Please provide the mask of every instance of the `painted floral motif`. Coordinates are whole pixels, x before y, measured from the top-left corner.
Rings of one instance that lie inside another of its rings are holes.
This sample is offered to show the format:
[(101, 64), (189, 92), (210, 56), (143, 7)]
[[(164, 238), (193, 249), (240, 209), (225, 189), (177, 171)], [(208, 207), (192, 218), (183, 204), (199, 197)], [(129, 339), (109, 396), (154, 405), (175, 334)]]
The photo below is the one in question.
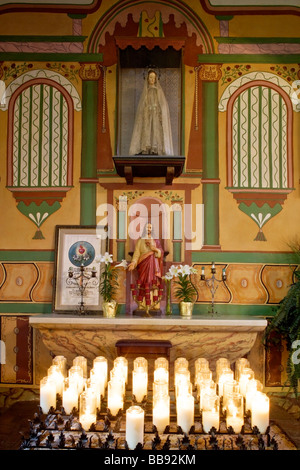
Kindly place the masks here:
[(238, 65), (230, 66), (226, 66), (222, 71), (222, 76), (221, 85), (228, 83), (232, 82), (231, 81), (236, 79), (243, 75), (243, 73), (248, 73), (252, 66), (248, 65), (240, 64), (241, 65), (236, 64)]
[(141, 197), (144, 193), (144, 191), (140, 191), (137, 190), (133, 191), (124, 192), (119, 196), (118, 197), (116, 195), (115, 200), (118, 201), (120, 196), (120, 200), (124, 199), (122, 198), (127, 198), (128, 201), (130, 201), (134, 200), (139, 197)]
[(183, 197), (180, 196), (172, 191), (164, 191), (158, 190), (160, 191), (155, 191), (155, 195), (156, 194), (161, 198), (166, 201), (168, 201), (172, 203), (175, 202), (181, 202), (183, 201)]
[(68, 65), (60, 63), (46, 63), (46, 65), (47, 69), (55, 71), (59, 73), (70, 80), (74, 80), (74, 81), (78, 82), (78, 76), (79, 70), (74, 64)]
[[(9, 81), (9, 79), (15, 79), (21, 75), (33, 69), (34, 69), (34, 64), (25, 62), (21, 63), (14, 63), (14, 62), (6, 65), (2, 65), (1, 69), (2, 75), (1, 79), (5, 82)], [(64, 77), (74, 81), (78, 82), (78, 77), (79, 69), (73, 64), (70, 65), (62, 63), (56, 62), (52, 63), (48, 62), (45, 67), (49, 70), (57, 72)]]
[(33, 68), (33, 64), (24, 62), (24, 63), (17, 64), (15, 63), (11, 63), (10, 65), (6, 65), (2, 66), (3, 75), (1, 77), (4, 82), (9, 80), (10, 78), (15, 79), (20, 75), (24, 73), (25, 73)]
[(289, 82), (292, 82), (298, 79), (299, 79), (300, 74), (300, 70), (298, 68), (298, 70), (294, 67), (290, 67), (283, 65), (275, 65), (270, 67), (270, 70), (285, 79)]

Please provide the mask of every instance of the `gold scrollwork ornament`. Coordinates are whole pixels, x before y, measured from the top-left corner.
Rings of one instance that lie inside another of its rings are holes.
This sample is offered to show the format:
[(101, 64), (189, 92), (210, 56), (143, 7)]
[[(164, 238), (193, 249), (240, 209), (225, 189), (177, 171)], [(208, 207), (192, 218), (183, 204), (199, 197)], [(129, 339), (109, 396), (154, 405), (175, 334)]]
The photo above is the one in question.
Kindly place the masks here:
[(222, 78), (222, 73), (221, 68), (222, 64), (204, 64), (200, 66), (199, 74), (199, 78), (203, 81), (218, 81)]
[(101, 73), (101, 67), (99, 64), (93, 63), (87, 63), (85, 64), (81, 64), (80, 70), (79, 71), (79, 75), (82, 80), (91, 80), (95, 81), (100, 79)]

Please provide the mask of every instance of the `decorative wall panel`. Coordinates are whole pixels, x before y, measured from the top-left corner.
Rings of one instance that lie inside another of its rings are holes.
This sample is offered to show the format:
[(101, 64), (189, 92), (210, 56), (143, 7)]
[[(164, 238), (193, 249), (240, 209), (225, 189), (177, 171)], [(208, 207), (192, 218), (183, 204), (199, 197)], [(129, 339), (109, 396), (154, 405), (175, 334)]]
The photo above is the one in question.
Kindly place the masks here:
[[(225, 268), (227, 278), (225, 282), (220, 284), (215, 296), (215, 302), (244, 305), (257, 305), (278, 304), (286, 294), (290, 286), (293, 282), (294, 272), (298, 265), (266, 265), (258, 263), (232, 263), (226, 264), (218, 263), (216, 266), (216, 275), (217, 279), (221, 279), (222, 273), (222, 269)], [(198, 298), (197, 303), (207, 303), (211, 302), (212, 297), (209, 289), (200, 278), (201, 272), (201, 268), (204, 267), (206, 278), (209, 278), (211, 265), (197, 263), (193, 266), (197, 269), (198, 273), (192, 276), (193, 282), (198, 291)]]
[(52, 289), (53, 267), (53, 263), (42, 262), (30, 263), (5, 262), (1, 263), (0, 278), (0, 304), (3, 302), (28, 302), (32, 303), (39, 302), (43, 303), (52, 301)]
[(5, 364), (1, 364), (1, 383), (30, 384), (33, 382), (33, 353), (32, 330), (29, 324), (29, 317), (23, 316), (10, 316), (1, 316), (1, 340), (5, 344), (6, 357)]

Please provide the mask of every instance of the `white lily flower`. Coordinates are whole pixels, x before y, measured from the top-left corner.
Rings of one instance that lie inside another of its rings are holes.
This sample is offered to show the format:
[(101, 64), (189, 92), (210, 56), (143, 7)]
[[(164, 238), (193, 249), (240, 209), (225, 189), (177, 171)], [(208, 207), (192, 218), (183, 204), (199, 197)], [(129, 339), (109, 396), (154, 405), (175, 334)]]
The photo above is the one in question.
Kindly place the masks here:
[(173, 276), (170, 272), (167, 272), (165, 276), (165, 279), (168, 280), (172, 280)]
[(185, 266), (181, 266), (180, 273), (181, 274), (184, 276), (189, 275), (191, 274), (191, 270), (189, 265), (183, 265)]
[(102, 256), (101, 261), (102, 262), (104, 262), (106, 264), (111, 263), (113, 262), (113, 258), (112, 255), (107, 252)]
[(172, 265), (169, 270), (169, 272), (173, 277), (177, 277), (180, 272), (181, 266), (178, 266)]
[(102, 255), (96, 255), (95, 258), (95, 262), (97, 263), (101, 263), (102, 261)]
[(121, 263), (118, 264), (114, 267), (122, 267), (126, 269), (128, 265), (127, 261), (124, 259), (123, 259)]

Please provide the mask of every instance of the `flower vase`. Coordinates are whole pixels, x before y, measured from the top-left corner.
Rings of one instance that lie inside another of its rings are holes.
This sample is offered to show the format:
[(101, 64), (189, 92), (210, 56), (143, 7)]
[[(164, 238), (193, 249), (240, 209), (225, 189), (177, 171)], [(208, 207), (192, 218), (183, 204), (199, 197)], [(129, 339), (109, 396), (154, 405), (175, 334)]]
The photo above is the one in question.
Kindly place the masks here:
[(113, 300), (109, 302), (103, 302), (103, 316), (107, 318), (113, 318), (116, 316), (117, 308), (117, 302), (114, 300)]
[(182, 317), (191, 317), (192, 315), (194, 303), (192, 302), (185, 302), (181, 301), (179, 304), (180, 314)]
[(165, 313), (166, 315), (170, 315), (172, 314), (171, 299), (171, 280), (167, 280), (166, 283), (167, 290), (166, 295), (166, 308)]

